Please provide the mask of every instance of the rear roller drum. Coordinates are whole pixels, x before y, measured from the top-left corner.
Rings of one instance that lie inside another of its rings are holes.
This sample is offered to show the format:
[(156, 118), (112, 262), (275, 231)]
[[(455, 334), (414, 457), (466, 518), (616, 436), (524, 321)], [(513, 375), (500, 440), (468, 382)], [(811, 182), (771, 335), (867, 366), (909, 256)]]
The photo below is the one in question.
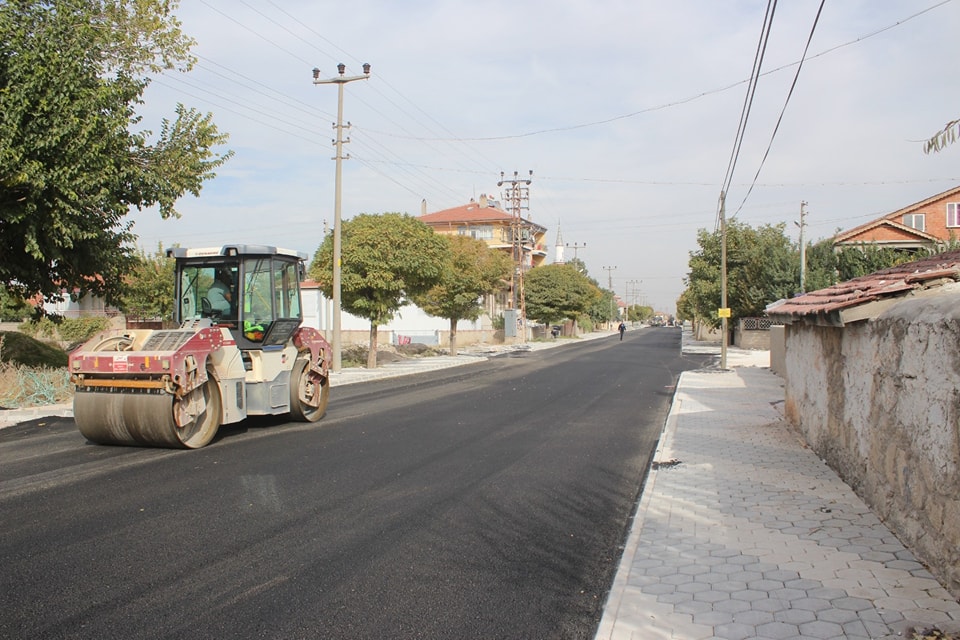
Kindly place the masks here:
[(221, 421), (221, 399), (216, 381), (211, 377), (204, 385), (194, 391), (199, 397), (187, 398), (189, 406), (194, 407), (194, 415), (187, 418), (182, 426), (177, 426), (175, 419), (175, 398), (167, 393), (150, 394), (95, 391), (78, 391), (74, 398), (74, 419), (82, 435), (90, 441), (103, 444), (184, 448), (201, 448), (214, 438)]
[(296, 360), (291, 372), (290, 385), (290, 413), (292, 419), (305, 422), (315, 422), (321, 419), (325, 414), (329, 398), (329, 378), (321, 377), (311, 372), (308, 359), (301, 357)]

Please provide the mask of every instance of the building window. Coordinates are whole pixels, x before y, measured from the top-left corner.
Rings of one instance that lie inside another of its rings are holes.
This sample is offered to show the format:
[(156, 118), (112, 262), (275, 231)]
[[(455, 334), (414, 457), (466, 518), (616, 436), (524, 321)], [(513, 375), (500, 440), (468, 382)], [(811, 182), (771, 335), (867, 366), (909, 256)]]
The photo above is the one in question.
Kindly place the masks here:
[(905, 226), (913, 228), (920, 231), (925, 231), (925, 214), (907, 214), (903, 216), (903, 223)]
[(960, 203), (947, 203), (947, 218), (946, 227), (960, 227)]
[(480, 226), (462, 226), (458, 228), (458, 235), (471, 237), (475, 239), (484, 240), (488, 240), (493, 238), (493, 230), (492, 226), (486, 225)]

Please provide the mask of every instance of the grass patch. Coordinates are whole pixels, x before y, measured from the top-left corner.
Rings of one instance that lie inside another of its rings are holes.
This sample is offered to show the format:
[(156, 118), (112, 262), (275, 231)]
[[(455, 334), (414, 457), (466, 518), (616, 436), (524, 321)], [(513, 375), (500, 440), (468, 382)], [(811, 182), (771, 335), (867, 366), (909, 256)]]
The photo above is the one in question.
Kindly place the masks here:
[(73, 396), (73, 388), (66, 368), (32, 367), (3, 361), (0, 365), (0, 408), (21, 408), (56, 404), (70, 401)]
[(61, 403), (71, 399), (73, 390), (67, 369), (68, 359), (67, 353), (58, 347), (18, 332), (0, 332), (0, 406), (9, 408), (38, 406)]

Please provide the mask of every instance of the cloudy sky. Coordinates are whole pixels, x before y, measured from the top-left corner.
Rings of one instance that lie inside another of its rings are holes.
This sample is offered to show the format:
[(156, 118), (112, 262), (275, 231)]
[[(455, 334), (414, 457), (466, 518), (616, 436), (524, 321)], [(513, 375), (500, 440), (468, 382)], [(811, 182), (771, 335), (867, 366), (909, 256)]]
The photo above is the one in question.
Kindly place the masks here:
[[(236, 154), (199, 196), (180, 201), (181, 220), (160, 221), (155, 211), (137, 213), (135, 231), (146, 251), (162, 245), (209, 246), (230, 242), (260, 242), (314, 253), (333, 218), (335, 170), (333, 142), (337, 107), (337, 86), (312, 84), (312, 68), (333, 77), (338, 62), (347, 64), (347, 75), (360, 75), (363, 62), (372, 64), (370, 79), (345, 85), (344, 119), (351, 123), (343, 171), (343, 216), (396, 211), (417, 215), (467, 203), (481, 194), (500, 195), (499, 176), (533, 172), (528, 217), (547, 228), (552, 262), (558, 229), (591, 275), (623, 296), (670, 312), (681, 290), (698, 229), (713, 230), (768, 4), (762, 0), (352, 0), (188, 0), (176, 11), (185, 32), (197, 40), (195, 70), (158, 77), (145, 95), (143, 126), (156, 131), (178, 102), (212, 114)], [(932, 156), (922, 153), (922, 141), (960, 114), (960, 84), (955, 80), (960, 0), (834, 0), (825, 3), (814, 31), (820, 0), (788, 0), (776, 8), (742, 144), (727, 196), (727, 215), (752, 225), (786, 223), (796, 239), (801, 201), (807, 201), (807, 239), (822, 239), (957, 185), (960, 180), (960, 144)], [(796, 74), (809, 39), (808, 57)]]

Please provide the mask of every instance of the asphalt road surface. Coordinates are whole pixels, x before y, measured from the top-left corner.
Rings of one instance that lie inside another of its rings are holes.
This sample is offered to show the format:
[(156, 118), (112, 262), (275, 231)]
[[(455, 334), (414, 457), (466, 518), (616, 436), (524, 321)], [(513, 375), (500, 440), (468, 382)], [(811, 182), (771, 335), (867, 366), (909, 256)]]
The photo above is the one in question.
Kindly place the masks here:
[(552, 349), (502, 356), (483, 363), (403, 378), (334, 388), (327, 417), (315, 426), (260, 419), (224, 428), (211, 446), (191, 452), (87, 444), (70, 419), (37, 420), (0, 431), (0, 638), (278, 638), (395, 639), (592, 638), (598, 624), (634, 506), (681, 370), (702, 366), (705, 360), (681, 356), (680, 330), (659, 327)]

